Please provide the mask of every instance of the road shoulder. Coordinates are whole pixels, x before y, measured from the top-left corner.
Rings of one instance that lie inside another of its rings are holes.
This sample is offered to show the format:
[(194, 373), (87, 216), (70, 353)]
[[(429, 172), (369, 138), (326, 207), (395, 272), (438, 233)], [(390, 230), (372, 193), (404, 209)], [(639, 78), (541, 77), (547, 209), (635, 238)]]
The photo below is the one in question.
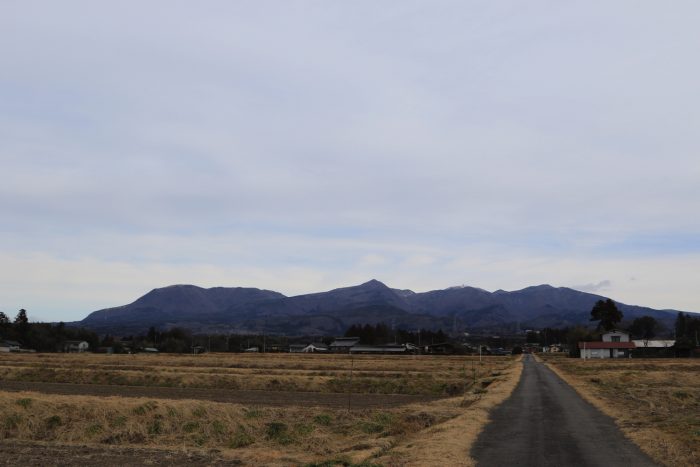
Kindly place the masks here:
[(520, 381), (523, 368), (523, 360), (521, 356), (506, 370), (497, 375), (483, 393), (471, 394), (464, 397), (454, 398), (434, 402), (433, 404), (457, 404), (464, 407), (463, 413), (454, 418), (409, 437), (399, 445), (391, 447), (382, 455), (369, 460), (385, 465), (418, 466), (441, 464), (462, 467), (471, 467), (476, 465), (476, 461), (470, 455), (471, 448), (480, 433), (490, 421), (490, 412), (510, 396)]

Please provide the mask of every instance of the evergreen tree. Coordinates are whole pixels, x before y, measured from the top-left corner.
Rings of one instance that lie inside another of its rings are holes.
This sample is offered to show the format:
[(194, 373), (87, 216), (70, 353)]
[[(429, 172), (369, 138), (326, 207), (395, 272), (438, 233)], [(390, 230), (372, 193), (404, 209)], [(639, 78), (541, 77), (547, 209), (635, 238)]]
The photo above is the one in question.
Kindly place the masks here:
[(644, 317), (637, 318), (633, 321), (629, 329), (632, 335), (635, 337), (647, 340), (652, 339), (656, 336), (656, 332), (658, 329), (658, 323), (655, 318), (648, 316), (642, 316)]
[(29, 321), (27, 315), (26, 309), (20, 309), (14, 320), (14, 326), (17, 332), (22, 339), (26, 339), (29, 329)]
[(684, 313), (679, 312), (675, 323), (675, 335), (676, 339), (681, 339), (686, 337), (687, 331), (687, 319)]
[(617, 307), (614, 301), (607, 299), (606, 301), (600, 300), (596, 302), (596, 303), (591, 311), (591, 317), (590, 321), (599, 321), (598, 328), (608, 331), (614, 328), (623, 318), (623, 314)]

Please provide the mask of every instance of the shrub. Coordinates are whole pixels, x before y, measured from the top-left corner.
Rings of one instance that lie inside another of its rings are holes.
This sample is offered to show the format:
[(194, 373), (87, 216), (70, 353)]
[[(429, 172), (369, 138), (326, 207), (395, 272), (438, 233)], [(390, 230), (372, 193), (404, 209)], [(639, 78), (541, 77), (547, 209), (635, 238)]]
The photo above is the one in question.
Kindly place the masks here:
[(291, 444), (293, 441), (289, 434), (287, 425), (285, 423), (277, 422), (271, 422), (266, 424), (266, 433), (267, 439), (272, 440), (284, 445)]
[(17, 427), (22, 420), (22, 417), (18, 414), (8, 414), (7, 416), (6, 414), (4, 421), (4, 425), (5, 429), (13, 429), (17, 428)]
[(218, 420), (214, 420), (211, 424), (211, 428), (212, 432), (218, 435), (222, 435), (226, 432), (226, 428), (222, 422)]
[(326, 426), (330, 425), (332, 421), (332, 417), (330, 415), (326, 414), (319, 414), (321, 415), (316, 415), (314, 418), (314, 422), (320, 425), (322, 425)]
[(46, 426), (49, 429), (53, 429), (57, 427), (62, 425), (62, 421), (61, 417), (57, 415), (52, 415), (54, 416), (49, 417), (45, 420)]
[(229, 447), (233, 449), (245, 447), (250, 445), (254, 443), (254, 439), (246, 430), (242, 425), (239, 425), (230, 442)]
[(260, 418), (263, 414), (262, 410), (256, 409), (251, 409), (249, 410), (245, 410), (245, 418), (253, 419), (256, 418)]
[(182, 428), (184, 432), (189, 433), (190, 433), (194, 432), (198, 430), (200, 426), (198, 422), (191, 421), (186, 423), (185, 423)]
[(153, 401), (149, 401), (133, 409), (134, 414), (139, 415), (143, 415), (147, 413), (156, 409), (158, 405), (157, 402)]
[(32, 403), (32, 399), (30, 398), (21, 398), (16, 401), (17, 405), (18, 405), (24, 408), (24, 409), (28, 409), (31, 405)]
[(98, 423), (99, 424), (93, 424), (87, 427), (85, 431), (85, 435), (92, 436), (100, 433), (103, 429), (102, 425)]
[(147, 430), (150, 435), (157, 435), (162, 433), (162, 425), (160, 421), (161, 420), (155, 419), (157, 420), (153, 420), (153, 422), (149, 424)]

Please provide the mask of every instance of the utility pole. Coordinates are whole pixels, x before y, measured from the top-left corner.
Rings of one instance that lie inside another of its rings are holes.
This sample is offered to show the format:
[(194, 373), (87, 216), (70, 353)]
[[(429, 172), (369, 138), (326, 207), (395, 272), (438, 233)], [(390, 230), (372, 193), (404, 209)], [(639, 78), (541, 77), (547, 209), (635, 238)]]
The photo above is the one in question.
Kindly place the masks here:
[(353, 376), (354, 362), (354, 358), (351, 353), (351, 366), (349, 379), (348, 392), (348, 413), (351, 409), (351, 402), (352, 386)]

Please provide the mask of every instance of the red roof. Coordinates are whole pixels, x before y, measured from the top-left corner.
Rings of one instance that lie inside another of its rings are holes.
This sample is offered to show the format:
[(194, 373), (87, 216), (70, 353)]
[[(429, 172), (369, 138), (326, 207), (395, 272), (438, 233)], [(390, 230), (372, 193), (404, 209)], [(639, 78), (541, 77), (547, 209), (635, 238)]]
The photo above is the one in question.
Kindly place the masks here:
[(629, 349), (636, 348), (635, 342), (579, 342), (578, 345), (579, 349), (584, 349), (584, 347), (587, 349)]

